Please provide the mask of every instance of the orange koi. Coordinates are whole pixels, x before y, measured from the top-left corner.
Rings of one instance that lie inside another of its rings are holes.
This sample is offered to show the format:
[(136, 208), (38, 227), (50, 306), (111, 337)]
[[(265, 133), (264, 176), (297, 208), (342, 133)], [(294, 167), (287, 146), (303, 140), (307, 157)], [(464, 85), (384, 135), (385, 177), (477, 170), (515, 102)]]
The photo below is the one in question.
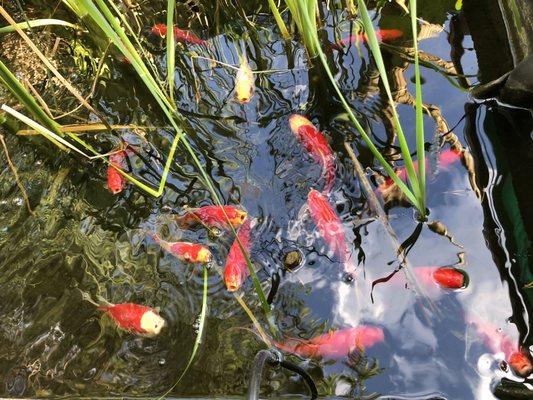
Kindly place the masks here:
[(102, 306), (98, 307), (98, 309), (110, 315), (117, 325), (121, 328), (130, 332), (150, 337), (158, 335), (167, 322), (159, 315), (157, 311), (147, 306), (140, 305), (133, 303), (123, 303), (121, 304)]
[[(228, 291), (233, 292), (239, 289), (249, 275), (249, 271), (245, 257), (241, 250), (239, 243), (235, 240), (230, 249), (226, 262), (224, 272), (224, 280)], [(237, 236), (246, 252), (249, 254), (251, 247), (251, 224), (249, 219), (247, 219), (237, 232)]]
[(316, 358), (318, 357), (332, 359), (336, 359), (344, 357), (354, 350), (370, 348), (376, 344), (384, 341), (384, 333), (381, 328), (373, 326), (366, 326), (362, 326), (347, 328), (327, 333), (308, 340), (294, 339), (290, 339), (283, 343), (279, 343), (275, 342), (275, 346), (281, 350), (290, 353), (295, 354), (304, 358)]
[(126, 151), (120, 151), (109, 156), (109, 161), (111, 165), (108, 166), (107, 173), (107, 185), (109, 190), (115, 195), (121, 192), (125, 187), (127, 183), (126, 179), (116, 168), (122, 169), (125, 167)]
[[(205, 46), (207, 43), (206, 41), (199, 38), (192, 33), (186, 30), (182, 30), (174, 26), (173, 31), (175, 40), (180, 42), (196, 44)], [(167, 27), (164, 23), (160, 23), (155, 25), (151, 29), (151, 33), (158, 36), (162, 37), (166, 37), (167, 33)]]
[(468, 282), (468, 276), (465, 271), (451, 267), (415, 267), (413, 270), (422, 283), (428, 286), (437, 284), (444, 289), (459, 289), (464, 287)]
[(185, 214), (176, 218), (178, 225), (184, 229), (193, 225), (201, 224), (210, 228), (213, 227), (221, 229), (228, 229), (228, 221), (235, 229), (242, 225), (247, 216), (247, 212), (236, 207), (228, 205), (224, 206), (219, 206), (213, 205), (194, 209), (188, 209)]
[(152, 237), (164, 250), (170, 253), (175, 257), (182, 261), (190, 263), (199, 263), (203, 264), (208, 263), (212, 260), (212, 255), (209, 249), (204, 245), (187, 242), (169, 242), (162, 239), (156, 234), (153, 234)]
[(291, 130), (312, 157), (321, 167), (323, 172), (322, 175), (325, 179), (326, 182), (324, 190), (325, 192), (329, 192), (333, 185), (335, 177), (335, 158), (332, 150), (324, 135), (305, 117), (297, 114), (294, 114), (289, 117), (289, 122)]
[[(378, 41), (383, 42), (390, 42), (398, 39), (403, 36), (403, 31), (396, 29), (386, 29), (382, 30), (376, 30), (376, 34)], [(344, 47), (350, 43), (363, 42), (368, 42), (368, 37), (366, 33), (360, 33), (355, 35), (351, 35), (344, 39), (338, 41), (334, 47), (338, 49)]]
[(339, 217), (325, 196), (313, 188), (309, 193), (307, 204), (312, 218), (319, 229), (320, 234), (324, 239), (329, 248), (339, 259), (344, 266), (345, 272), (353, 279), (355, 267), (348, 265), (348, 256), (345, 233), (343, 226)]
[(467, 322), (474, 325), (478, 334), (484, 342), (485, 346), (495, 353), (499, 352), (503, 352), (506, 360), (513, 372), (520, 377), (526, 377), (533, 373), (533, 361), (529, 352), (519, 346), (497, 327), (489, 323), (480, 320), (472, 316), (467, 318)]
[[(438, 157), (438, 162), (440, 166), (445, 168), (454, 163), (458, 161), (462, 158), (462, 152), (453, 150), (445, 150), (440, 153)], [(391, 177), (387, 177), (384, 182), (380, 185), (377, 190), (382, 193), (392, 186), (394, 182)], [(405, 167), (402, 167), (396, 171), (396, 172), (400, 179), (405, 181), (407, 178), (407, 172)], [(418, 171), (418, 162), (414, 160), (413, 164), (416, 171)], [(426, 168), (429, 168), (429, 163), (426, 158)]]

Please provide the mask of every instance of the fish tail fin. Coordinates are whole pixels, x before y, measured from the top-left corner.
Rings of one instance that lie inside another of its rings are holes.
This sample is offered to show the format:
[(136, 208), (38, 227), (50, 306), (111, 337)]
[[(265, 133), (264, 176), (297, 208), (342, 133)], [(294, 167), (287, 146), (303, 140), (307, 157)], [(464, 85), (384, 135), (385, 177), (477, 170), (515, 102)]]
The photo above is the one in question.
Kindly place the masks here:
[(78, 288), (78, 289), (81, 294), (83, 300), (88, 302), (98, 307), (101, 304), (99, 304), (92, 299), (90, 294)]

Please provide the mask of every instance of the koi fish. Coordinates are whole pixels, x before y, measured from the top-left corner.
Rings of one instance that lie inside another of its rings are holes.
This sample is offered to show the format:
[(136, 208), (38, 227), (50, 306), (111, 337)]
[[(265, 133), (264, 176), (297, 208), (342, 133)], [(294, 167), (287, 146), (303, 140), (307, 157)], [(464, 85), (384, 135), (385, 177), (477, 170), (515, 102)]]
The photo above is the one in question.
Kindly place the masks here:
[(335, 159), (332, 150), (323, 134), (305, 117), (297, 114), (294, 114), (289, 117), (289, 122), (291, 130), (312, 157), (321, 167), (323, 172), (322, 175), (325, 179), (326, 182), (324, 190), (325, 192), (329, 192), (333, 185), (335, 177)]
[(140, 305), (133, 303), (123, 303), (121, 304), (113, 304), (106, 306), (99, 306), (98, 309), (110, 315), (117, 325), (118, 326), (123, 329), (131, 332), (149, 337), (157, 336), (166, 323), (164, 319), (159, 315), (157, 311), (147, 306)]
[(199, 263), (203, 264), (208, 263), (212, 260), (212, 255), (209, 249), (204, 245), (187, 242), (169, 242), (162, 239), (156, 234), (152, 234), (153, 239), (166, 251), (170, 253), (175, 257), (182, 261), (190, 263)]
[[(462, 157), (462, 152), (454, 150), (445, 150), (440, 153), (438, 157), (438, 162), (440, 166), (445, 168), (461, 159)], [(392, 186), (394, 183), (393, 178), (387, 177), (383, 183), (379, 185), (377, 190), (382, 193)], [(405, 167), (402, 167), (396, 171), (396, 172), (400, 179), (405, 181), (407, 178), (407, 171)], [(414, 161), (413, 163), (415, 171), (418, 171), (418, 162)], [(426, 158), (426, 168), (430, 167), (429, 166), (429, 162)]]
[(125, 188), (127, 181), (125, 177), (118, 171), (117, 172), (116, 167), (121, 169), (125, 167), (126, 151), (120, 151), (109, 156), (109, 161), (111, 165), (108, 166), (107, 173), (107, 185), (109, 190), (115, 195), (121, 192)]
[[(388, 42), (393, 41), (403, 36), (403, 31), (396, 29), (386, 29), (375, 31), (378, 41), (383, 42)], [(368, 37), (366, 33), (360, 33), (355, 35), (351, 35), (344, 39), (337, 41), (335, 48), (340, 48), (344, 47), (350, 43), (361, 42), (368, 42)]]
[(319, 357), (323, 358), (336, 359), (344, 357), (354, 350), (364, 348), (370, 348), (376, 344), (384, 341), (384, 334), (382, 329), (377, 326), (362, 326), (347, 328), (327, 333), (308, 340), (294, 339), (290, 339), (284, 343), (279, 343), (275, 342), (276, 347), (285, 352), (295, 354), (304, 358), (314, 358)]
[(428, 286), (437, 284), (444, 289), (459, 289), (465, 287), (468, 281), (466, 272), (452, 267), (417, 267), (412, 269), (422, 283)]
[[(196, 44), (205, 46), (207, 43), (206, 41), (199, 38), (195, 35), (189, 31), (180, 29), (174, 26), (173, 31), (175, 40), (180, 42)], [(160, 23), (155, 25), (151, 28), (151, 34), (162, 37), (166, 37), (167, 33), (167, 27), (164, 23)]]
[[(239, 289), (249, 275), (249, 271), (245, 257), (241, 250), (239, 243), (235, 240), (230, 249), (226, 262), (224, 272), (224, 280), (228, 291), (233, 292)], [(251, 248), (251, 225), (250, 220), (246, 220), (237, 232), (237, 236), (246, 252), (249, 253)]]
[(339, 217), (325, 196), (313, 188), (309, 193), (307, 203), (311, 216), (318, 228), (321, 235), (324, 239), (329, 248), (339, 259), (344, 266), (345, 272), (353, 279), (355, 267), (348, 265), (346, 238), (343, 226)]
[(477, 333), (483, 341), (486, 347), (495, 353), (499, 352), (503, 352), (506, 360), (513, 372), (520, 377), (526, 377), (533, 373), (533, 362), (531, 356), (528, 351), (519, 346), (497, 327), (489, 323), (480, 320), (470, 315), (467, 319), (467, 323), (470, 323), (474, 325)]
[(221, 206), (214, 205), (193, 209), (188, 209), (185, 214), (176, 218), (178, 225), (182, 228), (186, 228), (194, 225), (201, 224), (210, 228), (214, 227), (216, 228), (223, 229), (228, 228), (228, 221), (235, 229), (242, 225), (247, 216), (247, 212), (241, 209), (229, 205)]
[(236, 78), (235, 87), (235, 92), (237, 99), (240, 103), (246, 103), (250, 101), (253, 95), (254, 91), (254, 78), (253, 73), (245, 57), (244, 57), (238, 70)]

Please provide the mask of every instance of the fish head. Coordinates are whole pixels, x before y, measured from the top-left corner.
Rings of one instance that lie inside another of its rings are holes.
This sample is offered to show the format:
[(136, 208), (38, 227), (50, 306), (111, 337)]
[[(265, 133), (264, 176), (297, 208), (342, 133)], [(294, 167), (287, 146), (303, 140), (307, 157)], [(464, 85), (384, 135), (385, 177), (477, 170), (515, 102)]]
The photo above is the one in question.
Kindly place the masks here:
[(225, 272), (224, 277), (225, 282), (227, 290), (230, 292), (234, 292), (238, 290), (242, 285), (242, 283), (241, 274), (237, 272), (234, 268), (230, 268)]
[(198, 252), (197, 259), (198, 262), (203, 263), (209, 263), (212, 259), (212, 255), (209, 249), (205, 247), (202, 246)]
[(162, 37), (166, 36), (167, 31), (167, 27), (166, 25), (162, 23), (157, 23), (159, 24), (156, 24), (152, 27), (151, 32), (153, 35), (157, 35)]
[(145, 332), (146, 336), (152, 337), (158, 335), (162, 329), (166, 324), (165, 320), (153, 310), (148, 310), (143, 314), (141, 318), (140, 325), (141, 329)]
[(235, 90), (236, 96), (238, 101), (242, 103), (246, 103), (250, 101), (254, 92), (254, 80), (253, 73), (248, 64), (245, 60), (243, 60), (237, 74), (235, 86)]
[(313, 127), (313, 124), (305, 117), (301, 115), (297, 114), (292, 114), (289, 118), (289, 123), (291, 131), (295, 134), (299, 134), (299, 129), (304, 126), (309, 126)]
[(517, 351), (511, 354), (508, 361), (509, 364), (514, 373), (521, 377), (526, 377), (533, 373), (533, 364), (530, 356), (523, 350)]
[(247, 216), (247, 212), (246, 211), (235, 208), (234, 210), (235, 211), (228, 215), (228, 217), (230, 222), (233, 227), (236, 228), (242, 225), (244, 222)]

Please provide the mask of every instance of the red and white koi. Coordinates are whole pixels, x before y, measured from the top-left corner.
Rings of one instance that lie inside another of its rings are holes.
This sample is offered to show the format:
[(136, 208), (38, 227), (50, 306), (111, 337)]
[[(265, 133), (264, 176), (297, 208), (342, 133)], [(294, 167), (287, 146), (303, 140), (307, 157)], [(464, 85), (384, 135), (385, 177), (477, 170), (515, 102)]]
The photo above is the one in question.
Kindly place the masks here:
[(113, 194), (117, 194), (121, 192), (125, 187), (127, 183), (126, 178), (115, 168), (123, 169), (126, 165), (126, 151), (122, 150), (115, 153), (109, 156), (109, 160), (110, 164), (107, 169), (107, 184), (108, 188)]
[(513, 372), (520, 377), (526, 377), (533, 373), (533, 361), (529, 352), (525, 349), (520, 347), (499, 328), (487, 322), (479, 320), (477, 317), (471, 315), (467, 317), (467, 323), (473, 324), (479, 337), (482, 339), (486, 347), (495, 353), (499, 352), (503, 352), (506, 360)]
[(324, 334), (308, 340), (296, 339), (289, 339), (283, 343), (275, 343), (276, 347), (283, 351), (301, 356), (305, 358), (314, 358), (318, 357), (332, 359), (336, 359), (344, 357), (354, 350), (370, 348), (376, 344), (384, 341), (384, 333), (381, 328), (373, 326), (366, 326), (361, 326), (342, 329)]
[[(239, 289), (249, 275), (249, 271), (245, 256), (242, 252), (237, 240), (235, 240), (232, 245), (228, 254), (224, 270), (224, 280), (228, 291), (233, 292)], [(251, 223), (249, 219), (247, 219), (237, 232), (237, 236), (246, 252), (249, 254), (252, 245), (251, 236)]]
[[(206, 41), (199, 38), (189, 31), (180, 29), (174, 26), (173, 31), (175, 40), (181, 42), (195, 44), (204, 46), (208, 43)], [(160, 23), (155, 25), (151, 29), (151, 33), (158, 36), (162, 37), (166, 37), (167, 33), (167, 27), (164, 23)]]
[(212, 255), (209, 249), (204, 245), (187, 242), (169, 242), (162, 239), (156, 234), (152, 234), (153, 239), (166, 251), (170, 253), (175, 257), (182, 261), (190, 263), (197, 263), (204, 264), (209, 263), (212, 259)]
[(158, 312), (150, 307), (133, 303), (123, 303), (121, 304), (112, 304), (104, 306), (99, 306), (98, 309), (108, 314), (115, 322), (119, 327), (130, 332), (141, 335), (151, 337), (158, 335), (167, 322), (158, 314)]
[(349, 264), (345, 232), (340, 218), (324, 195), (313, 188), (308, 195), (307, 205), (311, 216), (318, 228), (321, 235), (329, 248), (338, 258), (343, 265), (346, 273), (353, 279), (355, 272), (355, 267)]
[(325, 186), (324, 191), (329, 192), (334, 184), (335, 174), (335, 158), (332, 150), (326, 138), (308, 119), (301, 115), (294, 114), (289, 117), (289, 122), (291, 130), (311, 156), (322, 168), (322, 175), (325, 179)]
[(228, 223), (236, 229), (243, 224), (247, 217), (247, 212), (239, 208), (229, 205), (221, 206), (213, 205), (199, 208), (189, 209), (183, 215), (176, 217), (176, 221), (181, 228), (186, 228), (191, 226), (200, 224), (210, 228), (228, 229)]

